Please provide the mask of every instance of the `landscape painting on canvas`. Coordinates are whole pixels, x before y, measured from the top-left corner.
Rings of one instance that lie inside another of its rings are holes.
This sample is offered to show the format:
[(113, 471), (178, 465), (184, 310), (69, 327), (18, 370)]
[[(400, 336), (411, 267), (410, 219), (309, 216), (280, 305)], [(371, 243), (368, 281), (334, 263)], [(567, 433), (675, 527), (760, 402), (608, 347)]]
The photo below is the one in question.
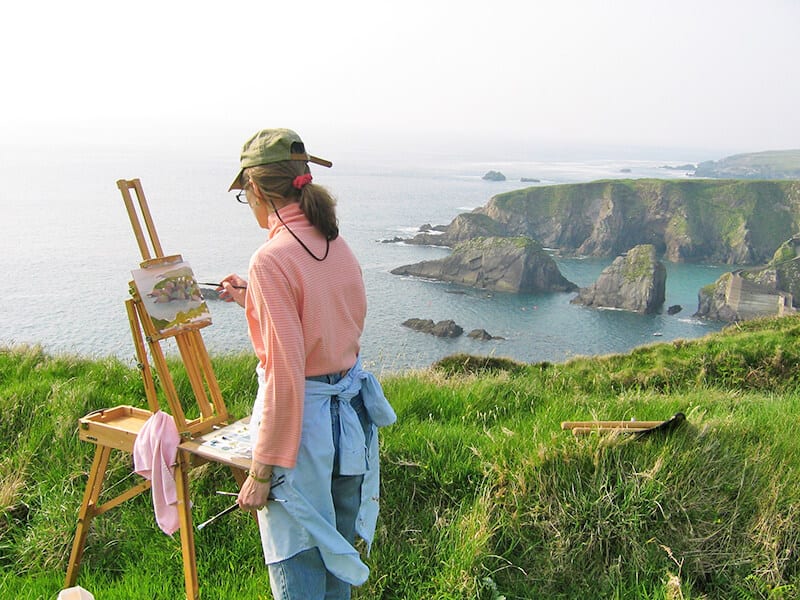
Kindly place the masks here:
[(189, 264), (180, 260), (175, 262), (156, 264), (131, 271), (140, 297), (156, 329), (163, 334), (180, 328), (191, 323), (210, 322), (211, 316)]

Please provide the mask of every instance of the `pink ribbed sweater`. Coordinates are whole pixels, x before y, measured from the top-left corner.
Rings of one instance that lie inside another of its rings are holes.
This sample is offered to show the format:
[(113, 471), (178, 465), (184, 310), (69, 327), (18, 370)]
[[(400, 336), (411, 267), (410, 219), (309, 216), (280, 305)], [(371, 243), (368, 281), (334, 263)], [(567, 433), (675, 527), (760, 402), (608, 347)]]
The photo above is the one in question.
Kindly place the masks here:
[[(323, 261), (317, 261), (306, 252), (275, 216), (270, 215), (268, 240), (251, 257), (245, 309), (250, 338), (255, 352), (265, 372), (266, 392), (258, 439), (253, 455), (257, 462), (291, 468), (295, 465), (302, 427), (305, 377), (340, 372), (348, 369), (356, 362), (366, 313), (366, 298), (361, 269), (357, 260), (347, 244), (341, 237), (331, 241), (328, 257)], [(282, 219), (316, 256), (323, 257), (326, 245), (324, 237), (309, 222), (295, 202), (279, 210)]]

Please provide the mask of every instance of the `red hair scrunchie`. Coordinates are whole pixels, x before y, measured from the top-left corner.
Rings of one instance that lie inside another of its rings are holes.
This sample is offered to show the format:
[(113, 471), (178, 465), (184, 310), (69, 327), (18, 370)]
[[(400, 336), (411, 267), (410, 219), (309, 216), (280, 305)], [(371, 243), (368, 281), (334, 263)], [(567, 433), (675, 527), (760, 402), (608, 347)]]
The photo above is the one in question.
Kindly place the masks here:
[(294, 178), (293, 183), (293, 187), (300, 190), (306, 185), (312, 181), (312, 175), (309, 173), (301, 175)]

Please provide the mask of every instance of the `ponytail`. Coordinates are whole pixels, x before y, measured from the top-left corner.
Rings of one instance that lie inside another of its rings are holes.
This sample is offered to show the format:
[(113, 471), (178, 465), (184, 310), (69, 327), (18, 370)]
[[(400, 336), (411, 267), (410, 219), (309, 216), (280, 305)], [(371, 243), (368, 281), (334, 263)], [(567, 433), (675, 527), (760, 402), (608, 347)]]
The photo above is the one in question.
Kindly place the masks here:
[(335, 211), (335, 200), (325, 188), (314, 184), (307, 184), (300, 191), (299, 204), (300, 208), (309, 220), (325, 237), (329, 241), (336, 239), (339, 235), (338, 220)]
[(290, 201), (297, 201), (301, 210), (313, 226), (317, 228), (328, 241), (335, 240), (339, 236), (338, 219), (335, 211), (336, 201), (326, 188), (313, 183), (307, 163), (303, 161), (284, 161), (247, 168), (245, 172), (263, 192), (277, 194)]

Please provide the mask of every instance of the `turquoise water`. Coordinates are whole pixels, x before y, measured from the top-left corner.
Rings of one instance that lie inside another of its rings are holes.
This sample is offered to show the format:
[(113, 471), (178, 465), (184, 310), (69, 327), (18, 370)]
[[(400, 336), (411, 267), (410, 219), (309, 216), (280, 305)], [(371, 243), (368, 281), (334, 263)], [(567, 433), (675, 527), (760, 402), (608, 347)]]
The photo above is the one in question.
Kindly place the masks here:
[[(519, 162), (462, 161), (452, 158), (429, 161), (338, 161), (331, 171), (316, 169), (315, 179), (337, 195), (341, 231), (361, 260), (368, 294), (369, 314), (363, 339), (363, 358), (377, 372), (421, 367), (454, 352), (504, 356), (523, 361), (560, 361), (573, 356), (625, 352), (641, 344), (700, 336), (719, 329), (721, 324), (694, 319), (698, 289), (731, 268), (667, 264), (666, 306), (677, 304), (684, 308), (677, 315), (642, 315), (570, 305), (571, 294), (505, 295), (391, 275), (393, 267), (446, 255), (446, 249), (381, 243), (395, 236), (410, 237), (422, 223), (445, 224), (458, 214), (485, 204), (494, 194), (531, 185), (519, 182), (520, 177), (539, 177), (542, 185), (619, 177), (680, 177), (684, 174), (658, 168), (663, 164), (691, 162), (679, 156), (673, 160), (643, 161)], [(194, 160), (179, 159), (164, 152), (76, 148), (40, 164), (38, 155), (0, 148), (0, 267), (5, 285), (0, 297), (0, 343), (39, 343), (52, 352), (66, 351), (94, 357), (112, 355), (130, 359), (134, 352), (124, 308), (128, 280), (141, 259), (115, 180), (140, 177), (166, 254), (182, 254), (200, 281), (213, 281), (231, 272), (246, 273), (249, 256), (265, 237), (245, 205), (238, 204), (226, 190), (237, 161), (199, 152)], [(203, 331), (211, 352), (249, 349), (242, 312), (238, 307), (218, 302), (209, 302), (214, 324)], [(453, 319), (467, 331), (478, 327), (506, 339), (483, 342), (463, 337), (448, 341), (412, 331), (400, 325), (409, 318)], [(591, 284), (611, 259), (558, 260), (563, 275), (580, 286)], [(505, 172), (506, 182), (484, 182), (480, 176), (491, 169)]]

